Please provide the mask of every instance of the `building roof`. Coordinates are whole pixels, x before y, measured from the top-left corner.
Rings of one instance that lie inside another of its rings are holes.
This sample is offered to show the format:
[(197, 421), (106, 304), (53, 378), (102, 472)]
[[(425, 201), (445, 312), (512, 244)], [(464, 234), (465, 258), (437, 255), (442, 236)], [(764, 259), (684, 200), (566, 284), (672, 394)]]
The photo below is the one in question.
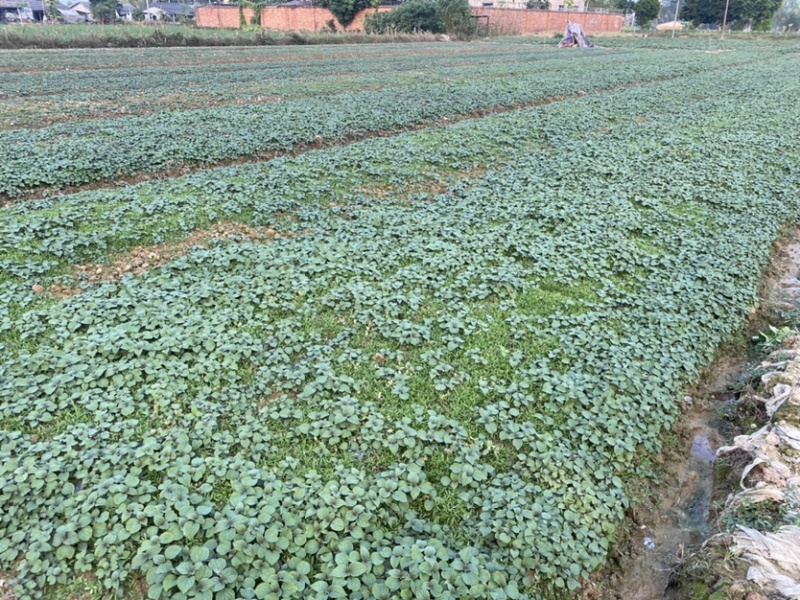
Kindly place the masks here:
[(91, 4), (87, 2), (77, 2), (72, 4), (69, 8), (78, 12), (78, 13), (90, 15), (92, 14)]
[(0, 9), (9, 9), (28, 8), (33, 11), (44, 11), (44, 5), (42, 0), (0, 0)]
[(165, 13), (172, 16), (178, 16), (182, 15), (189, 16), (193, 16), (195, 12), (194, 6), (177, 2), (150, 2), (150, 8), (157, 8), (161, 10)]
[(136, 10), (135, 6), (129, 3), (122, 3), (121, 5), (121, 9), (123, 13), (132, 13)]
[(85, 22), (86, 20), (85, 16), (71, 9), (67, 8), (63, 8), (57, 7), (58, 12), (59, 12), (67, 23), (74, 23)]

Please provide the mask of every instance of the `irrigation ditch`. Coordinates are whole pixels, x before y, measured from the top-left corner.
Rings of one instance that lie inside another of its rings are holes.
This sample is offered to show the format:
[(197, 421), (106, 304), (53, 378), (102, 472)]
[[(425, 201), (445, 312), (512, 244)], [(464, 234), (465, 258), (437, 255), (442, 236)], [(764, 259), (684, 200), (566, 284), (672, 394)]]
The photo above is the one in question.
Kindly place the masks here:
[(584, 600), (771, 600), (800, 598), (800, 414), (800, 229), (786, 232), (774, 247), (773, 258), (760, 285), (760, 305), (753, 308), (740, 335), (721, 349), (698, 383), (679, 399), (683, 415), (661, 455), (653, 460), (653, 478), (632, 491), (636, 501), (628, 513), (627, 530), (611, 553), (607, 567), (583, 591)]

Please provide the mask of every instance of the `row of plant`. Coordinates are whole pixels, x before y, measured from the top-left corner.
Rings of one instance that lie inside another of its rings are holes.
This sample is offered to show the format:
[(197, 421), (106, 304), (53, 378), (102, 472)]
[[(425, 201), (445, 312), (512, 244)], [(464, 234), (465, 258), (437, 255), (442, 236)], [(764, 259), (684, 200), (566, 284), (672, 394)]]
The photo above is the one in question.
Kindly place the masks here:
[[(179, 65), (212, 65), (218, 62), (264, 62), (272, 60), (288, 63), (294, 59), (300, 62), (312, 60), (349, 59), (357, 55), (369, 60), (383, 55), (389, 59), (408, 53), (434, 57), (462, 53), (466, 47), (472, 53), (480, 52), (478, 48), (457, 43), (445, 44), (422, 43), (409, 46), (367, 45), (356, 49), (333, 45), (323, 48), (313, 46), (296, 48), (222, 47), (156, 49), (109, 49), (101, 53), (85, 49), (76, 49), (72, 52), (44, 53), (37, 51), (16, 50), (12, 52), (0, 50), (0, 56), (15, 56), (19, 60), (4, 62), (0, 67), (0, 72), (19, 72), (28, 70), (57, 71), (64, 69), (133, 69), (145, 66), (157, 68), (166, 64)], [(494, 52), (493, 43), (479, 46), (486, 52)], [(236, 32), (222, 32), (236, 35)]]
[[(725, 69), (304, 155), (197, 174), (184, 178), (17, 205), (0, 211), (3, 299), (10, 309), (0, 320), (0, 569), (13, 570), (17, 598), (38, 597), (89, 572), (109, 590), (123, 590), (140, 573), (152, 598), (525, 598), (566, 595), (603, 561), (626, 503), (625, 480), (647, 472), (639, 458), (659, 448), (661, 433), (675, 420), (680, 387), (706, 364), (717, 345), (737, 328), (754, 300), (759, 275), (781, 223), (800, 217), (798, 129), (800, 110), (782, 99), (798, 95), (797, 58), (777, 56), (740, 71)], [(179, 238), (199, 226), (219, 220), (244, 222), (279, 232), (271, 244), (232, 239), (198, 249), (146, 274), (90, 287), (62, 301), (30, 290), (65, 281), (71, 261), (95, 261), (137, 245)]]
[[(685, 31), (679, 32), (677, 30), (674, 38), (671, 31), (649, 31), (642, 35), (620, 35), (609, 39), (603, 38), (601, 42), (604, 46), (608, 45), (618, 48), (658, 50), (678, 49), (704, 51), (745, 50), (749, 48), (772, 46), (778, 53), (793, 53), (797, 51), (797, 40), (792, 38), (775, 34), (766, 34), (754, 31), (746, 34), (739, 32), (726, 32), (725, 39), (721, 39), (719, 30), (697, 31)], [(777, 40), (782, 43), (776, 45)]]
[[(87, 55), (84, 64), (75, 64), (69, 69), (48, 72), (46, 76), (31, 77), (30, 71), (3, 75), (4, 90), (0, 100), (0, 112), (4, 115), (3, 128), (41, 127), (56, 122), (103, 116), (123, 116), (228, 103), (244, 104), (329, 95), (368, 89), (405, 88), (433, 82), (462, 82), (467, 79), (523, 77), (531, 73), (567, 69), (571, 56), (553, 52), (542, 53), (536, 62), (520, 60), (518, 49), (498, 46), (475, 46), (459, 45), (460, 53), (434, 53), (429, 45), (414, 45), (411, 52), (390, 51), (378, 54), (324, 56), (315, 51), (295, 57), (265, 53), (243, 57), (236, 52), (217, 58), (208, 58), (211, 64), (181, 63), (192, 56), (173, 55), (160, 67), (148, 64), (135, 68), (106, 68), (105, 61), (94, 67), (93, 55)], [(599, 61), (606, 65), (630, 61), (631, 58), (588, 55), (584, 64), (589, 70)], [(420, 60), (425, 61), (426, 69), (420, 70)]]
[(59, 187), (112, 180), (143, 171), (157, 171), (189, 163), (213, 164), (218, 161), (273, 151), (288, 151), (300, 144), (323, 140), (342, 140), (371, 133), (401, 130), (438, 119), (516, 105), (647, 80), (684, 75), (753, 60), (752, 54), (636, 53), (566, 63), (557, 74), (522, 56), (519, 61), (533, 65), (529, 72), (493, 77), (489, 66), (481, 79), (420, 83), (409, 88), (373, 90), (279, 102), (187, 110), (162, 111), (155, 114), (59, 124), (35, 130), (0, 131), (0, 195), (11, 197), (40, 186)]

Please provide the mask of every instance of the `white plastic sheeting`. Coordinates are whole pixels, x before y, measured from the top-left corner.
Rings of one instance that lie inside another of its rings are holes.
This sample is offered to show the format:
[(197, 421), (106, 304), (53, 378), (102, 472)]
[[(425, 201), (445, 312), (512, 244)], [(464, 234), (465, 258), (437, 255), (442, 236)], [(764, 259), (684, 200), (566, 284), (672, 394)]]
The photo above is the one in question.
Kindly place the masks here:
[(734, 545), (743, 557), (752, 563), (748, 570), (747, 578), (765, 588), (772, 588), (789, 598), (795, 599), (800, 598), (800, 527), (786, 525), (775, 532), (763, 533), (753, 529), (742, 527), (734, 534)]
[(593, 47), (592, 43), (585, 34), (580, 24), (574, 23), (567, 21), (564, 37), (559, 44), (558, 47), (572, 47), (576, 46), (581, 47)]
[[(769, 398), (755, 398), (763, 403), (770, 420), (768, 424), (750, 435), (736, 436), (732, 445), (719, 448), (717, 455), (723, 455), (737, 451), (749, 454), (750, 462), (744, 467), (740, 481), (743, 491), (729, 499), (729, 509), (767, 501), (778, 503), (786, 507), (789, 519), (795, 521), (800, 504), (800, 424), (796, 417), (800, 412), (800, 356), (796, 350), (800, 345), (800, 340), (795, 339), (792, 349), (787, 352), (793, 357), (785, 363), (785, 370), (768, 373), (761, 378), (770, 394)], [(779, 593), (787, 598), (800, 600), (800, 526), (786, 525), (773, 532), (763, 532), (740, 525), (732, 537), (732, 548), (748, 565), (747, 579), (756, 583), (766, 591)], [(773, 368), (780, 363), (772, 363)]]

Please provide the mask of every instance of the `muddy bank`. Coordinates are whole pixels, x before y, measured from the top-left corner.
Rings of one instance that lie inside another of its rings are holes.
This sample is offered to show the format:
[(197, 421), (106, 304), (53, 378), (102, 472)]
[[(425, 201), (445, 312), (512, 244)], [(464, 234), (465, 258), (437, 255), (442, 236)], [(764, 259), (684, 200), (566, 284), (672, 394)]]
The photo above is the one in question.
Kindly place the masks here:
[(717, 449), (723, 446), (733, 429), (728, 414), (734, 407), (751, 365), (746, 355), (736, 359), (720, 359), (708, 370), (716, 375), (703, 383), (682, 399), (684, 415), (665, 454), (658, 458), (654, 470), (660, 472), (638, 492), (639, 500), (630, 513), (632, 525), (624, 541), (617, 547), (611, 572), (599, 583), (596, 598), (620, 600), (653, 600), (665, 598), (677, 599), (687, 597), (681, 587), (683, 565), (715, 531), (716, 505), (718, 501), (718, 491), (715, 484)]
[[(668, 599), (705, 600), (759, 600), (800, 597), (800, 563), (800, 530), (793, 525), (800, 522), (800, 417), (800, 336), (796, 336), (800, 303), (800, 232), (794, 231), (778, 245), (761, 289), (762, 306), (751, 314), (742, 341), (718, 356), (698, 385), (679, 401), (683, 415), (664, 454), (654, 460), (652, 479), (633, 492), (638, 501), (630, 513), (629, 530), (610, 557), (608, 570), (584, 592), (585, 599), (644, 600)], [(796, 556), (786, 549), (795, 543)]]

